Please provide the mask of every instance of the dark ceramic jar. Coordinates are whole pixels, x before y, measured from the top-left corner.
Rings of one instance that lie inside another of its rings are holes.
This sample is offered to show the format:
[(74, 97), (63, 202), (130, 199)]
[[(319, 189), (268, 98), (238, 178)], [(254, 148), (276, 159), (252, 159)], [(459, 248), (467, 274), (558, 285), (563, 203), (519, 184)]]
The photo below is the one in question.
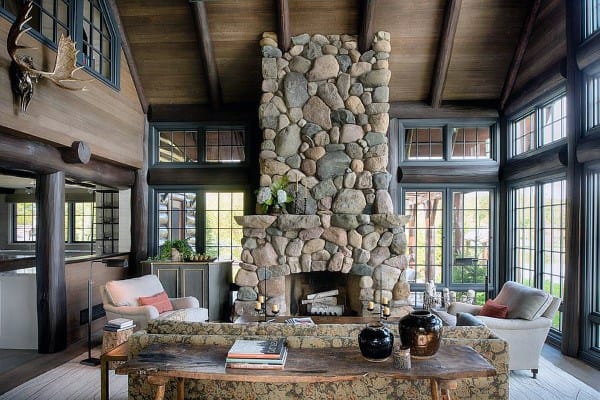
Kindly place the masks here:
[(374, 323), (370, 323), (359, 333), (358, 337), (359, 347), (362, 354), (367, 360), (377, 362), (384, 361), (392, 354), (394, 339), (393, 335), (388, 328), (386, 328), (382, 322), (375, 322)]
[(411, 357), (422, 358), (428, 358), (433, 356), (439, 349), (441, 338), (442, 321), (435, 315), (428, 311), (425, 310), (421, 311), (414, 311), (402, 318), (399, 322), (399, 332), (402, 345), (410, 347)]

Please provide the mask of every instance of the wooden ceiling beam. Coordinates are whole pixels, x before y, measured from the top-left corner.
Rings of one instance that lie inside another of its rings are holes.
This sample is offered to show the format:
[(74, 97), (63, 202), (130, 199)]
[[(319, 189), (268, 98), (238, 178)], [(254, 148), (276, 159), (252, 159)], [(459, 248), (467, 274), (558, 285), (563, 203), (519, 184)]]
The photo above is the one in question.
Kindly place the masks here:
[(290, 20), (288, 0), (277, 0), (277, 14), (278, 40), (279, 48), (284, 52), (288, 51), (290, 47), (291, 41), (291, 35)]
[(370, 47), (373, 40), (374, 30), (374, 19), (375, 9), (377, 4), (377, 0), (362, 0), (361, 5), (361, 12), (358, 42), (359, 40), (359, 49), (361, 53), (366, 52)]
[(472, 118), (476, 119), (493, 118), (498, 118), (499, 114), (497, 108), (493, 106), (481, 105), (459, 104), (446, 104), (442, 107), (435, 108), (424, 102), (414, 101), (401, 101), (399, 102), (391, 102), (389, 112), (390, 118), (408, 119), (433, 119), (456, 118)]
[(192, 9), (198, 41), (210, 99), (212, 108), (216, 110), (221, 109), (222, 101), (222, 92), (214, 53), (209, 29), (208, 18), (204, 2), (199, 1), (189, 3)]
[(139, 73), (125, 32), (117, 5), (115, 0), (108, 0), (108, 6), (109, 6), (115, 21), (121, 40), (121, 47), (127, 61), (132, 79), (144, 114), (147, 113), (149, 104), (144, 92)]
[(517, 78), (517, 75), (524, 57), (540, 6), (542, 0), (533, 0), (531, 7), (520, 34), (519, 40), (512, 59), (507, 76), (504, 83), (500, 99), (500, 109), (503, 109), (511, 93)]
[(436, 62), (433, 73), (430, 96), (431, 100), (431, 106), (438, 109), (441, 105), (443, 92), (445, 85), (456, 33), (461, 8), (462, 0), (449, 0), (446, 7)]
[(205, 121), (220, 122), (218, 121), (249, 123), (255, 123), (258, 115), (257, 110), (259, 106), (255, 103), (237, 103), (233, 104), (228, 104), (219, 110), (215, 110), (206, 105), (192, 104), (155, 104), (151, 105), (148, 115), (149, 122), (196, 122)]

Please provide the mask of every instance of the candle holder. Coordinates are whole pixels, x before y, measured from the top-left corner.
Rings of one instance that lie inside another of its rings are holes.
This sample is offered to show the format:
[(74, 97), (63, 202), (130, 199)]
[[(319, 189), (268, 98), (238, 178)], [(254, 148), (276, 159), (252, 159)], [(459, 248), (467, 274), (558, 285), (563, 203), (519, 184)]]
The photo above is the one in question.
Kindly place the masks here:
[[(263, 322), (270, 322), (274, 321), (274, 318), (267, 321), (267, 300), (265, 296), (259, 295), (255, 305), (255, 310), (258, 314), (263, 316)], [(278, 304), (271, 304), (271, 312), (275, 317), (279, 312), (279, 308)]]
[(389, 305), (388, 306), (389, 303), (387, 298), (383, 297), (380, 301), (379, 306), (379, 310), (375, 312), (374, 313), (375, 308), (375, 304), (372, 300), (368, 302), (367, 310), (373, 314), (379, 315), (380, 321), (387, 320), (391, 315), (391, 311)]

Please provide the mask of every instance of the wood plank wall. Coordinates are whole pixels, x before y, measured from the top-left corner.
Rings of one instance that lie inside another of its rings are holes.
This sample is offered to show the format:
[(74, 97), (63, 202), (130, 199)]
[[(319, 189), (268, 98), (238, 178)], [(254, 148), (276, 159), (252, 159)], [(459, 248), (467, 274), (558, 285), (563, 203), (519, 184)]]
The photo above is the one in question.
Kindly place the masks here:
[[(37, 138), (58, 145), (70, 146), (73, 141), (80, 140), (87, 142), (90, 146), (92, 155), (124, 165), (139, 168), (143, 165), (142, 144), (144, 129), (144, 117), (125, 57), (121, 53), (120, 90), (117, 91), (83, 71), (76, 72), (78, 77), (92, 79), (86, 91), (72, 91), (61, 89), (46, 80), (41, 80), (36, 87), (34, 96), (26, 113), (17, 112), (14, 106), (8, 71), (10, 64), (10, 59), (7, 53), (5, 39), (11, 24), (5, 19), (0, 17), (0, 89), (0, 132), (15, 133)], [(39, 49), (26, 51), (32, 55), (37, 68), (49, 70), (54, 64), (55, 53), (29, 35), (24, 35), (22, 43)]]

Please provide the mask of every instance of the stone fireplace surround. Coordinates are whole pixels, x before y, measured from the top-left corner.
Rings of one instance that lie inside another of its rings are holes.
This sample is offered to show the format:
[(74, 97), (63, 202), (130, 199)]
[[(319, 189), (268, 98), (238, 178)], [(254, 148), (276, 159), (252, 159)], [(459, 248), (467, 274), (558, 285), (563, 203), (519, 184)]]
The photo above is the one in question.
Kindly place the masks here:
[(258, 294), (266, 295), (268, 312), (273, 304), (278, 304), (282, 315), (287, 313), (285, 277), (295, 273), (327, 271), (348, 274), (359, 283), (349, 302), (360, 305), (356, 311), (359, 315), (368, 315), (366, 303), (384, 298), (390, 299), (392, 316), (403, 315), (407, 312), (410, 289), (404, 273), (407, 265), (404, 226), (408, 218), (393, 213), (393, 204), (388, 191), (391, 175), (388, 171), (389, 82), (391, 75), (387, 65), (391, 49), (389, 32), (378, 32), (374, 37), (371, 49), (361, 54), (357, 49), (357, 38), (350, 35), (299, 35), (291, 38), (293, 46), (284, 54), (278, 49), (276, 33), (265, 32), (261, 40), (263, 82), (259, 118), (263, 139), (260, 149), (260, 187), (267, 186), (286, 175), (290, 183), (287, 189), (295, 199), (289, 210), (298, 214), (240, 216), (235, 219), (243, 228), (241, 267), (235, 281), (240, 287), (234, 310), (235, 315), (253, 315)]

